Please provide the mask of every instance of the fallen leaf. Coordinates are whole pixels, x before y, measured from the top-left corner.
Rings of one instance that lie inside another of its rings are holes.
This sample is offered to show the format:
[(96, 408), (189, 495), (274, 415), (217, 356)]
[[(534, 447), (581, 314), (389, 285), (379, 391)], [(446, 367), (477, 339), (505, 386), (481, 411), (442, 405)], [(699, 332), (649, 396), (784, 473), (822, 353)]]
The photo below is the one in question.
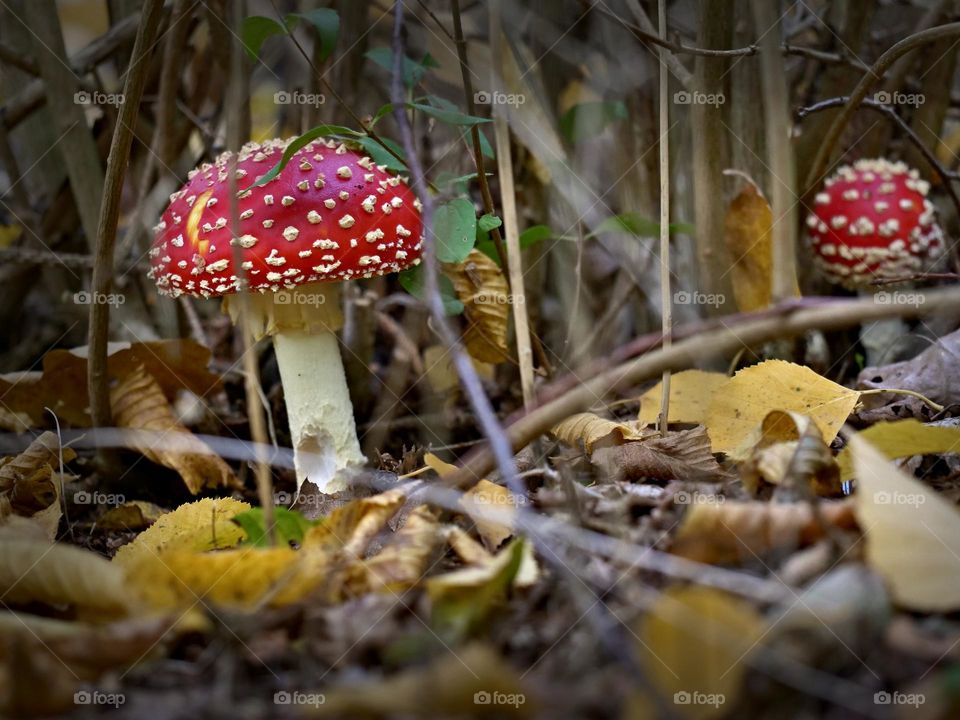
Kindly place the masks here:
[(772, 292), (772, 253), (773, 231), (772, 211), (768, 202), (751, 179), (731, 202), (724, 220), (724, 239), (732, 260), (732, 284), (737, 307), (742, 312), (758, 311), (770, 305)]
[(592, 413), (578, 413), (567, 418), (551, 429), (551, 433), (560, 441), (575, 447), (582, 443), (588, 453), (592, 453), (595, 446), (615, 444), (621, 444), (628, 440), (637, 440), (642, 439), (643, 433), (626, 423), (614, 421), (600, 417)]
[(3, 551), (0, 555), (0, 596), (7, 605), (38, 602), (56, 606), (68, 605), (76, 608), (78, 613), (96, 616), (118, 617), (125, 614), (132, 604), (123, 571), (96, 553), (63, 543), (52, 543), (28, 539), (20, 540), (3, 536)]
[(886, 580), (896, 603), (914, 610), (932, 612), (953, 611), (960, 606), (960, 512), (927, 486), (897, 469), (867, 440), (855, 434), (849, 444), (858, 485), (855, 497), (857, 517), (865, 535), (867, 563)]
[[(879, 422), (859, 432), (858, 436), (867, 441), (887, 459), (892, 459), (936, 453), (960, 453), (960, 428), (924, 424), (913, 418), (890, 422)], [(842, 480), (849, 480), (855, 476), (852, 453), (848, 445), (837, 456)]]
[[(273, 507), (273, 527), (275, 539), (278, 544), (285, 545), (292, 543), (301, 544), (306, 533), (316, 523), (304, 517), (301, 513), (282, 507)], [(245, 542), (260, 547), (266, 547), (270, 545), (270, 534), (267, 530), (263, 508), (256, 507), (233, 516), (233, 521), (243, 529), (246, 536)]]
[(418, 506), (411, 511), (401, 528), (389, 539), (381, 551), (371, 558), (362, 562), (351, 575), (350, 588), (352, 594), (374, 591), (397, 593), (417, 585), (430, 566), (430, 562), (440, 542), (439, 523), (431, 510), (426, 506)]
[(713, 718), (727, 715), (737, 702), (747, 665), (747, 656), (761, 638), (765, 623), (751, 605), (716, 589), (692, 585), (668, 587), (643, 616), (639, 627), (640, 659), (650, 679), (678, 715), (691, 718)]
[[(755, 561), (772, 552), (792, 551), (812, 544), (824, 536), (824, 530), (809, 504), (805, 502), (774, 504), (763, 502), (724, 502), (722, 497), (706, 496), (701, 502), (695, 494), (688, 494), (691, 505), (684, 517), (670, 548), (671, 553), (700, 562), (720, 564)], [(852, 503), (848, 501), (820, 502), (820, 512), (825, 521), (840, 528), (853, 530), (856, 526)]]
[(712, 453), (709, 439), (703, 426), (688, 430), (668, 433), (665, 437), (655, 437), (614, 447), (600, 448), (593, 453), (592, 461), (610, 477), (628, 481), (641, 481), (648, 478), (660, 480), (683, 479), (687, 480), (714, 479), (724, 474)]
[[(516, 502), (511, 492), (501, 485), (482, 479), (461, 496), (459, 504), (474, 521), (480, 536), (488, 550), (494, 550), (500, 546), (504, 540), (512, 535), (513, 519), (516, 513)], [(503, 523), (484, 516), (484, 512), (498, 511), (505, 516)]]
[(156, 444), (146, 444), (133, 439), (133, 444), (147, 459), (178, 471), (191, 493), (197, 494), (205, 487), (239, 487), (239, 483), (228, 465), (180, 423), (159, 385), (141, 366), (130, 372), (110, 392), (110, 401), (114, 420), (118, 426), (135, 430), (148, 431), (160, 434)]
[(709, 408), (706, 426), (711, 439), (714, 452), (725, 452), (737, 459), (744, 459), (758, 438), (760, 424), (772, 410), (793, 411), (810, 417), (821, 431), (824, 442), (831, 443), (857, 403), (859, 393), (832, 382), (806, 367), (781, 360), (769, 360), (739, 371), (714, 396)]
[(463, 263), (444, 265), (444, 272), (452, 281), (458, 297), (464, 305), (467, 324), (463, 337), (464, 346), (472, 357), (483, 362), (498, 363), (508, 360), (510, 355), (506, 339), (510, 312), (511, 297), (506, 279), (498, 265), (481, 251), (472, 249)]
[(317, 549), (332, 553), (336, 552), (347, 559), (360, 559), (372, 539), (383, 530), (388, 520), (395, 515), (407, 498), (401, 490), (395, 489), (366, 498), (358, 499), (336, 509), (322, 519), (304, 535), (303, 547)]
[(138, 530), (149, 527), (168, 511), (152, 503), (144, 501), (127, 501), (106, 511), (97, 520), (97, 527), (106, 530)]
[[(26, 516), (30, 516), (55, 504), (59, 498), (59, 471), (61, 459), (61, 451), (58, 436), (51, 432), (45, 432), (38, 437), (19, 455), (5, 460), (0, 468), (0, 495), (7, 497), (13, 512)], [(71, 448), (63, 448), (61, 460), (65, 463), (74, 460), (77, 455)]]
[(443, 531), (445, 540), (458, 557), (467, 565), (475, 565), (479, 566), (486, 565), (493, 560), (494, 556), (482, 545), (461, 528), (456, 526), (447, 526)]
[[(705, 424), (708, 408), (714, 394), (730, 379), (723, 373), (690, 369), (671, 375), (670, 384), (670, 397), (668, 423)], [(641, 425), (652, 425), (657, 422), (660, 411), (662, 392), (662, 382), (656, 385), (641, 396), (638, 420)]]
[(251, 508), (249, 504), (229, 498), (206, 499), (182, 505), (173, 511), (162, 515), (153, 525), (139, 535), (130, 543), (119, 548), (114, 558), (114, 563), (126, 568), (135, 566), (142, 561), (167, 552), (183, 550), (196, 552), (233, 547), (245, 538), (244, 531), (231, 521), (234, 516)]

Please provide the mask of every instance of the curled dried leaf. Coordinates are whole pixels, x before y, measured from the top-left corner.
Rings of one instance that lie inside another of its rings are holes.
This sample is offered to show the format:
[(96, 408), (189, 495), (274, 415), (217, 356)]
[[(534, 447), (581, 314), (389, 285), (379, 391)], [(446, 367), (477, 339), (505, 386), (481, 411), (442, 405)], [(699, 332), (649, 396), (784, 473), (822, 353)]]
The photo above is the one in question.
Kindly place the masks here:
[(446, 265), (444, 271), (452, 281), (458, 297), (465, 306), (465, 313), (468, 324), (463, 337), (464, 344), (472, 357), (483, 362), (497, 363), (509, 360), (509, 349), (507, 343), (507, 332), (511, 299), (507, 282), (501, 270), (493, 260), (474, 248), (463, 263)]
[(148, 374), (143, 366), (139, 366), (128, 374), (110, 393), (111, 407), (115, 422), (121, 427), (161, 434), (162, 443), (148, 444), (140, 439), (134, 439), (137, 449), (152, 461), (175, 470), (180, 474), (191, 493), (197, 494), (205, 487), (238, 487), (239, 483), (228, 465), (178, 421), (158, 382)]
[(579, 413), (569, 417), (550, 430), (560, 441), (572, 446), (577, 446), (581, 441), (588, 453), (592, 452), (595, 446), (619, 445), (628, 440), (641, 440), (644, 434), (631, 425), (626, 423), (613, 421), (591, 413)]

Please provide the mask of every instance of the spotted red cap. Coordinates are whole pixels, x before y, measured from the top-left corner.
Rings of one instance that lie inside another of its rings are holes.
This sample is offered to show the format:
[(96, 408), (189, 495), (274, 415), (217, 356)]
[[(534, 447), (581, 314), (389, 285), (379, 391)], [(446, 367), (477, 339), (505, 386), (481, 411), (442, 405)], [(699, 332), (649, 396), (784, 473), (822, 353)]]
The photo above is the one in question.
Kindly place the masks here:
[(277, 163), (289, 141), (273, 140), (261, 144), (249, 143), (241, 149), (236, 164), (239, 222), (236, 237), (231, 230), (229, 191), (230, 152), (220, 155), (213, 164), (206, 163), (190, 173), (186, 186), (170, 196), (170, 203), (155, 230), (150, 273), (162, 293), (177, 296), (183, 293), (211, 297), (238, 292), (241, 288), (240, 274), (235, 267), (235, 247), (239, 252), (247, 287), (264, 293), (307, 283), (345, 280), (391, 273), (419, 263), (421, 244), (420, 204), (402, 177), (391, 175), (368, 158), (333, 140), (316, 140), (297, 151), (277, 177), (260, 187), (250, 186)]
[(824, 188), (815, 197), (813, 212), (807, 217), (807, 227), (813, 244), (815, 263), (831, 281), (855, 288), (869, 285), (872, 281), (906, 276), (929, 269), (934, 260), (944, 252), (943, 234), (936, 222), (934, 206), (926, 197), (930, 184), (920, 179), (917, 171), (900, 162), (892, 163), (884, 159), (858, 160), (853, 166), (843, 166), (824, 183)]

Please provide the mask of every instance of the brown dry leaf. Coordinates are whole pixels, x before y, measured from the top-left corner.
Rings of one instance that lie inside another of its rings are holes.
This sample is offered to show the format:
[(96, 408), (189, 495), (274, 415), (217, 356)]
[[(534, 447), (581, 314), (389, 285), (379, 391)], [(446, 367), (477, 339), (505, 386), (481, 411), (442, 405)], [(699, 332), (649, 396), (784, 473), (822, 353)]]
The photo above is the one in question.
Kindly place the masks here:
[(352, 594), (374, 591), (399, 592), (417, 585), (427, 570), (440, 541), (440, 525), (432, 511), (424, 504), (412, 510), (401, 527), (377, 555), (361, 563), (351, 575), (349, 586)]
[(662, 480), (680, 479), (687, 480), (715, 479), (724, 474), (712, 453), (709, 439), (703, 426), (688, 430), (672, 432), (665, 437), (654, 437), (638, 442), (630, 442), (618, 447), (600, 448), (593, 454), (592, 461), (610, 477), (631, 481), (637, 481), (647, 478)]
[(158, 520), (160, 516), (166, 514), (166, 510), (152, 503), (144, 501), (129, 501), (108, 510), (97, 519), (97, 526), (102, 529), (111, 530), (138, 530), (148, 527)]
[[(395, 717), (422, 718), (487, 716), (505, 718), (533, 717), (535, 710), (532, 697), (526, 694), (518, 679), (519, 673), (505, 664), (502, 658), (487, 645), (474, 644), (456, 650), (457, 661), (451, 661), (450, 654), (444, 653), (427, 666), (407, 669), (386, 678), (380, 677), (353, 685), (344, 685), (324, 692), (324, 701), (311, 709), (315, 716), (348, 717)], [(496, 705), (484, 705), (482, 698), (491, 698), (495, 692), (498, 700)]]
[[(670, 375), (670, 401), (668, 422), (675, 423), (705, 424), (709, 405), (714, 395), (729, 379), (727, 375), (717, 372), (710, 372), (693, 369)], [(648, 426), (656, 423), (659, 415), (662, 395), (662, 383), (658, 383), (639, 398), (641, 403), (638, 420), (642, 426)]]
[(49, 418), (44, 408), (48, 399), (44, 390), (43, 373), (39, 371), (24, 371), (0, 375), (0, 395), (3, 399), (3, 408), (6, 414), (4, 421), (6, 429), (12, 432), (23, 432), (29, 428), (42, 427)]
[(692, 585), (671, 587), (665, 590), (641, 620), (638, 636), (642, 639), (638, 652), (650, 679), (665, 698), (674, 700), (672, 706), (679, 716), (693, 718), (713, 718), (727, 715), (736, 704), (747, 666), (746, 658), (762, 635), (765, 623), (755, 609), (747, 603), (716, 589)]
[(156, 446), (132, 441), (138, 450), (150, 460), (175, 470), (180, 474), (191, 493), (197, 494), (205, 487), (239, 487), (239, 483), (228, 465), (178, 421), (174, 412), (157, 381), (141, 366), (131, 371), (110, 393), (110, 402), (114, 420), (118, 426), (134, 430), (149, 431), (161, 434)]
[(612, 421), (587, 412), (572, 415), (551, 429), (551, 433), (559, 440), (569, 445), (576, 447), (582, 442), (587, 452), (592, 453), (595, 446), (619, 445), (628, 440), (638, 440), (643, 438), (643, 433), (627, 423)]
[(763, 309), (771, 303), (772, 263), (772, 212), (769, 204), (752, 179), (731, 202), (724, 220), (724, 239), (733, 261), (732, 272), (732, 282), (737, 307), (742, 313)]
[[(879, 422), (860, 432), (858, 436), (867, 441), (887, 459), (892, 459), (936, 453), (960, 453), (960, 428), (923, 424), (914, 418), (891, 422)], [(848, 445), (837, 456), (842, 480), (849, 480), (855, 476), (852, 453)]]
[(907, 475), (888, 462), (878, 450), (857, 434), (849, 442), (859, 489), (855, 496), (857, 516), (866, 538), (866, 553), (868, 564), (885, 579), (895, 600), (902, 606), (915, 610), (930, 612), (952, 611), (960, 608), (960, 512), (926, 485)]
[(764, 485), (778, 485), (799, 488), (801, 483), (807, 483), (817, 495), (830, 497), (842, 495), (842, 485), (837, 464), (830, 450), (824, 442), (819, 430), (808, 416), (778, 410), (768, 414), (761, 426), (761, 436), (748, 461), (743, 465), (741, 478), (746, 489), (755, 496)]
[(344, 558), (352, 560), (362, 558), (367, 547), (372, 539), (383, 530), (390, 518), (394, 516), (407, 499), (402, 491), (395, 489), (366, 498), (358, 499), (334, 510), (319, 524), (308, 531), (304, 537), (302, 546), (331, 553), (338, 552)]
[[(487, 549), (492, 551), (499, 547), (505, 539), (512, 535), (513, 520), (516, 513), (516, 503), (512, 493), (506, 488), (483, 478), (462, 496), (458, 503), (476, 524), (477, 530)], [(500, 522), (485, 515), (496, 511), (504, 517)]]
[(822, 434), (824, 442), (831, 443), (859, 400), (859, 393), (832, 382), (807, 367), (781, 360), (769, 360), (739, 371), (715, 395), (709, 409), (706, 424), (711, 439), (714, 452), (725, 452), (738, 459), (744, 459), (758, 438), (760, 425), (769, 412), (776, 410), (792, 411), (811, 417)]
[(139, 535), (130, 543), (118, 549), (113, 562), (125, 568), (131, 568), (162, 553), (177, 551), (199, 552), (233, 547), (246, 537), (244, 531), (230, 520), (236, 515), (251, 509), (249, 504), (229, 498), (205, 499), (182, 505), (172, 512), (161, 515), (153, 525)]
[(507, 281), (498, 265), (491, 258), (474, 248), (463, 263), (446, 265), (443, 271), (450, 277), (458, 297), (465, 306), (465, 314), (468, 324), (463, 336), (464, 345), (472, 357), (483, 362), (498, 363), (508, 360), (510, 356), (507, 341), (507, 333), (510, 310), (510, 297)]
[(71, 605), (81, 614), (102, 615), (113, 617), (124, 615), (131, 605), (131, 598), (122, 570), (98, 554), (71, 545), (24, 539), (14, 539), (5, 533), (3, 540), (3, 551), (0, 555), (0, 596), (7, 605), (39, 602), (51, 605)]
[[(715, 502), (695, 502), (696, 495), (690, 495), (695, 500), (686, 514), (670, 548), (671, 553), (700, 562), (720, 564), (748, 561), (752, 562), (768, 553), (778, 551), (791, 551), (810, 545), (823, 537), (824, 531), (808, 502), (776, 504), (761, 502)], [(820, 502), (820, 511), (825, 521), (839, 528), (853, 530), (856, 526), (852, 501)]]
[[(5, 461), (0, 468), (0, 495), (5, 495), (9, 500), (12, 510), (18, 514), (29, 516), (48, 507), (58, 499), (57, 488), (61, 455), (59, 440), (56, 434), (46, 431), (38, 437), (20, 454)], [(63, 448), (62, 459), (64, 463), (74, 460), (77, 454), (70, 448)]]

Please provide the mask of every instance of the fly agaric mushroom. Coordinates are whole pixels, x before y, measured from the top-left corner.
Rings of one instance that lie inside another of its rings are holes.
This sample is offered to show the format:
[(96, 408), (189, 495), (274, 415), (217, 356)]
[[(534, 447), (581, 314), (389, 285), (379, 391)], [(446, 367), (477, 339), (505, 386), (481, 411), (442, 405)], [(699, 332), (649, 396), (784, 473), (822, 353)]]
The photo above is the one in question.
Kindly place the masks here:
[(815, 196), (813, 212), (807, 217), (807, 226), (815, 252), (815, 262), (828, 279), (850, 288), (866, 288), (873, 281), (908, 276), (928, 268), (944, 250), (943, 234), (936, 222), (934, 205), (926, 198), (930, 184), (919, 178), (919, 173), (900, 162), (892, 163), (884, 159), (857, 160), (853, 166), (843, 166), (824, 183), (824, 188)]
[[(383, 166), (333, 140), (316, 140), (297, 151), (277, 176), (261, 186), (252, 185), (279, 161), (290, 140), (247, 144), (241, 149), (234, 166), (229, 152), (189, 173), (187, 185), (170, 196), (170, 203), (156, 228), (151, 254), (152, 276), (160, 292), (174, 297), (184, 294), (206, 297), (224, 297), (225, 309), (236, 323), (240, 315), (236, 292), (250, 293), (246, 316), (254, 337), (272, 336), (283, 387), (294, 448), (298, 488), (307, 477), (326, 493), (344, 487), (336, 472), (350, 465), (363, 463), (336, 333), (344, 324), (339, 304), (340, 282), (388, 274), (419, 263), (421, 244), (420, 204), (402, 177), (389, 175)], [(238, 225), (236, 235), (231, 227), (230, 168), (236, 177)]]

